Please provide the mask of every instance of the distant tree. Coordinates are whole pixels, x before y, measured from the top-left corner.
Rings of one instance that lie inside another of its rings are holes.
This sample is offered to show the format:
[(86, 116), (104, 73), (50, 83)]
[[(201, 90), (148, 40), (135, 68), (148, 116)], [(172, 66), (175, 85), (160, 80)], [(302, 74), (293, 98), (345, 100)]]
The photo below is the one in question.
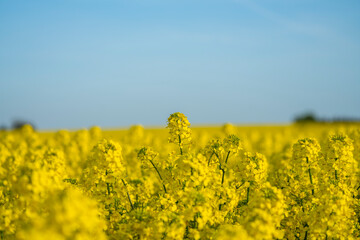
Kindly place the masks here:
[(20, 129), (25, 125), (31, 125), (34, 130), (35, 128), (34, 124), (31, 123), (31, 122), (23, 120), (14, 120), (11, 125), (12, 127), (10, 128), (15, 129)]
[(301, 123), (316, 122), (318, 121), (316, 117), (313, 113), (309, 112), (305, 113), (299, 115), (294, 118), (294, 122), (297, 123)]

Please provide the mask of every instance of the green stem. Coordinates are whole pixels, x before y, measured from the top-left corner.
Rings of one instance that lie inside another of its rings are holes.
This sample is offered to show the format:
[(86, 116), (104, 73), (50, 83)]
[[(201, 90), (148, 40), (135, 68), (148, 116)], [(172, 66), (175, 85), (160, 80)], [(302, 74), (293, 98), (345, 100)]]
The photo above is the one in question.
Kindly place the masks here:
[[(335, 170), (335, 180), (338, 180), (338, 177), (337, 170)], [(339, 158), (335, 158), (335, 161), (339, 160), (337, 159)]]
[(134, 208), (133, 204), (130, 197), (129, 193), (127, 189), (127, 186), (124, 180), (122, 178), (121, 180), (124, 185), (126, 189), (127, 194), (129, 202), (131, 206), (132, 211)]
[[(222, 168), (220, 163), (220, 169), (222, 172), (222, 179), (221, 184), (225, 183), (224, 182), (225, 173), (225, 169)], [(227, 163), (228, 158), (230, 154), (230, 151), (229, 151), (226, 158), (225, 163)], [(220, 159), (219, 160), (220, 162)]]
[(208, 167), (210, 165), (210, 161), (213, 155), (214, 155), (214, 151), (210, 156), (209, 160), (208, 161)]
[[(328, 240), (328, 235), (327, 234), (326, 232), (325, 237), (325, 240)], [(327, 231), (328, 230), (328, 226), (326, 230), (327, 233)]]
[(307, 240), (308, 236), (308, 231), (306, 231), (305, 234), (304, 240)]
[(247, 190), (247, 195), (246, 204), (248, 204), (249, 200), (250, 187), (248, 187)]
[(225, 163), (227, 163), (230, 153), (230, 151), (229, 151), (226, 158)]
[(183, 155), (183, 151), (181, 145), (181, 139), (180, 135), (178, 135), (179, 139), (179, 146), (181, 155)]
[(218, 159), (220, 163), (220, 158), (218, 154), (214, 151), (215, 152), (213, 152)]
[(106, 183), (107, 187), (108, 195), (110, 195), (110, 184), (108, 183)]
[(338, 177), (337, 170), (335, 170), (335, 180), (338, 180)]
[(223, 186), (224, 181), (225, 171), (221, 166), (220, 164), (220, 169), (222, 172), (222, 179), (221, 183)]
[(162, 183), (165, 193), (167, 193), (166, 187), (165, 186), (163, 182), (163, 179), (160, 173), (155, 165), (152, 161), (153, 160), (149, 160), (152, 165), (156, 171)]
[[(107, 187), (107, 191), (109, 196), (110, 196), (110, 184), (108, 183), (106, 183)], [(108, 170), (106, 170), (106, 177), (108, 174)]]
[[(313, 183), (311, 171), (310, 167), (309, 165), (308, 172), (311, 185), (313, 185)], [(306, 157), (307, 164), (309, 164), (308, 157)], [(314, 188), (312, 188), (312, 195), (314, 195)]]

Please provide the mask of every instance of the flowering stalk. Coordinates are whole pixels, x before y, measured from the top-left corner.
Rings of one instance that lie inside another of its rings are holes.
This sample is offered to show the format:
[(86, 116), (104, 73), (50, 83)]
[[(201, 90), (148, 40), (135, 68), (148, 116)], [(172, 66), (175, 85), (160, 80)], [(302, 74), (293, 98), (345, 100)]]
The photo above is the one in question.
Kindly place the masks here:
[(178, 112), (171, 114), (169, 118), (168, 119), (168, 123), (167, 128), (169, 128), (169, 136), (170, 134), (168, 141), (171, 143), (177, 143), (179, 146), (180, 150), (180, 154), (183, 155), (183, 150), (184, 144), (190, 144), (192, 139), (191, 134), (191, 129), (189, 128), (190, 124), (188, 120), (184, 114), (179, 112)]
[[(227, 164), (231, 152), (236, 153), (238, 153), (239, 150), (242, 149), (242, 145), (238, 136), (232, 134), (223, 139), (223, 147), (225, 151), (226, 149), (225, 153), (227, 150), (227, 154), (225, 160), (225, 164)], [(221, 169), (222, 171), (222, 183), (224, 182), (225, 170), (226, 169)]]

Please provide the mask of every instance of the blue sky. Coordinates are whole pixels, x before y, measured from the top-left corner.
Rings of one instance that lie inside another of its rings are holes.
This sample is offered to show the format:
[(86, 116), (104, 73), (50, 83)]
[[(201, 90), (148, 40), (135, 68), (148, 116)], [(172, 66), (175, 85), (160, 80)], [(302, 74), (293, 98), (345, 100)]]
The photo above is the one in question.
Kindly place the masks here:
[(78, 128), (96, 125), (103, 127), (124, 127), (134, 124), (142, 124), (146, 126), (165, 125), (169, 114), (178, 111), (185, 113), (192, 124), (253, 123), (279, 123), (290, 122), (296, 114), (311, 110), (321, 117), (347, 116), (360, 117), (360, 1), (310, 0), (265, 0), (261, 1), (225, 0), (56, 0), (48, 1), (0, 0), (0, 125), (9, 125), (13, 119), (24, 119), (34, 122), (37, 127), (45, 129)]

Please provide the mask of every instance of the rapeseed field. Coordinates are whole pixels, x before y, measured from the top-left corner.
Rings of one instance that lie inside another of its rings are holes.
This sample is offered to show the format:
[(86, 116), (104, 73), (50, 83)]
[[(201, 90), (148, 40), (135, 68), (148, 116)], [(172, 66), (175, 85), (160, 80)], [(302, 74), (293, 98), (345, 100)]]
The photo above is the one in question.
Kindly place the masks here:
[(26, 125), (17, 130), (0, 131), (0, 239), (52, 239), (56, 240), (115, 239), (225, 239), (360, 239), (360, 177), (359, 173), (360, 151), (360, 124), (335, 124), (315, 123), (280, 126), (237, 126), (226, 124), (220, 127), (192, 126), (183, 113), (174, 113), (169, 116), (166, 128), (148, 129), (138, 125), (122, 130), (103, 130), (98, 127), (74, 131), (39, 132)]

